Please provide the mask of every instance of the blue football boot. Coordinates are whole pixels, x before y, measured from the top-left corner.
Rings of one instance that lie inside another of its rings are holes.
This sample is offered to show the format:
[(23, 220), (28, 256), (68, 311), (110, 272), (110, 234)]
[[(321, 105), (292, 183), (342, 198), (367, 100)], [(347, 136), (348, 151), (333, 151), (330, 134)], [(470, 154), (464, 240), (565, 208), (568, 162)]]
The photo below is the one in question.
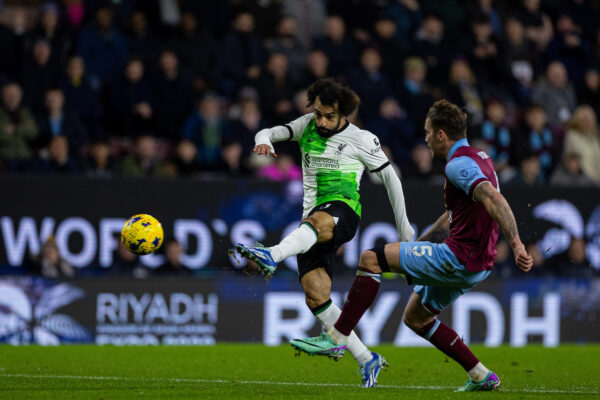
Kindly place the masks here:
[(269, 278), (275, 273), (278, 263), (274, 261), (271, 255), (271, 250), (257, 243), (255, 247), (246, 246), (242, 244), (237, 244), (234, 249), (244, 257), (255, 262), (262, 273), (268, 278)]
[(362, 385), (363, 388), (373, 387), (376, 386), (379, 373), (385, 368), (388, 367), (388, 364), (384, 358), (384, 357), (376, 353), (372, 352), (373, 358), (369, 361), (359, 367), (359, 373), (361, 376), (363, 384)]

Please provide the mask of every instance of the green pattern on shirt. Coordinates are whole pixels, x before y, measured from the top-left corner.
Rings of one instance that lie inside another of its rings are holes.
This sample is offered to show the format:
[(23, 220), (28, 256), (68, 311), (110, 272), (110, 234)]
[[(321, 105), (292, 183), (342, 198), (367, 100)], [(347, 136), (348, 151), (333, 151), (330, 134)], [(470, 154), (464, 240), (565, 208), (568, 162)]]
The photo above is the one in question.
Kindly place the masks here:
[(317, 185), (317, 199), (316, 206), (327, 202), (336, 200), (345, 202), (356, 212), (359, 217), (361, 216), (361, 205), (359, 201), (360, 196), (358, 189), (357, 176), (356, 172), (352, 172), (346, 173), (339, 171), (323, 170), (319, 170), (316, 175)]
[(326, 150), (328, 138), (321, 137), (317, 132), (314, 118), (306, 127), (300, 140), (300, 146), (303, 152), (308, 153), (320, 155)]

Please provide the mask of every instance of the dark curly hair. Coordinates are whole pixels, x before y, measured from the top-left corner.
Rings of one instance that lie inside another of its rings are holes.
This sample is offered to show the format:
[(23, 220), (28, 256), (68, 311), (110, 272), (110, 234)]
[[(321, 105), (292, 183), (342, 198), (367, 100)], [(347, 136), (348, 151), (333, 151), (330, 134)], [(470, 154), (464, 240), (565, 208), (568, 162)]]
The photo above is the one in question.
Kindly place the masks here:
[(451, 140), (458, 140), (466, 137), (467, 123), (467, 114), (461, 110), (458, 106), (444, 99), (436, 102), (431, 106), (425, 118), (429, 118), (431, 128), (435, 131), (444, 130)]
[(309, 102), (308, 105), (313, 105), (318, 96), (322, 105), (333, 106), (338, 103), (339, 114), (345, 117), (353, 113), (357, 108), (360, 103), (360, 98), (354, 91), (336, 82), (331, 78), (324, 78), (316, 81), (309, 86), (307, 93)]

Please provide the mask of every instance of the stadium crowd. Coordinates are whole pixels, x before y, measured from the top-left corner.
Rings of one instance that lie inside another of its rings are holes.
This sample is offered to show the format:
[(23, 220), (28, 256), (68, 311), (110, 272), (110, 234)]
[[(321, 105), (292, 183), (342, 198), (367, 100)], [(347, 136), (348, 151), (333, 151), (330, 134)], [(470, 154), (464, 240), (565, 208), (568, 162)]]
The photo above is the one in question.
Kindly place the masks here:
[(590, 186), (600, 184), (600, 142), (597, 119), (600, 108), (600, 35), (598, 2), (583, 0), (517, 0), (498, 2), (490, 0), (378, 0), (238, 0), (214, 2), (207, 0), (68, 0), (52, 2), (2, 0), (0, 4), (0, 81), (2, 87), (0, 113), (0, 170), (6, 173), (84, 174), (95, 177), (126, 176), (189, 176), (205, 173), (287, 180), (301, 178), (296, 149), (287, 147), (273, 165), (251, 156), (254, 133), (262, 128), (287, 122), (308, 111), (305, 88), (318, 77), (333, 76), (358, 92), (363, 102), (353, 122), (377, 134), (403, 178), (440, 182), (443, 173), (423, 141), (424, 114), (435, 99), (446, 98), (462, 106), (469, 114), (469, 135), (473, 144), (485, 150), (494, 158), (501, 182), (532, 186), (545, 184)]

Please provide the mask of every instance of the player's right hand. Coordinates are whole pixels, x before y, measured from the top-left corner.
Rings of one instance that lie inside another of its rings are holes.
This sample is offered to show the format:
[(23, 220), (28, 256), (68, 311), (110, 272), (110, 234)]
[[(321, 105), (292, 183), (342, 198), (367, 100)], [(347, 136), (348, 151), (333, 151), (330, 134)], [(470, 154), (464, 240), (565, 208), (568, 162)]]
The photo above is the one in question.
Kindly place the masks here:
[(521, 243), (520, 245), (516, 246), (513, 250), (517, 267), (526, 272), (532, 268), (533, 264), (533, 259), (531, 255), (527, 253), (523, 244)]
[(273, 157), (277, 157), (277, 154), (273, 151), (272, 150), (271, 146), (270, 146), (266, 144), (259, 144), (261, 145), (256, 145), (253, 150), (253, 151), (259, 155), (263, 155), (267, 156), (272, 155)]

